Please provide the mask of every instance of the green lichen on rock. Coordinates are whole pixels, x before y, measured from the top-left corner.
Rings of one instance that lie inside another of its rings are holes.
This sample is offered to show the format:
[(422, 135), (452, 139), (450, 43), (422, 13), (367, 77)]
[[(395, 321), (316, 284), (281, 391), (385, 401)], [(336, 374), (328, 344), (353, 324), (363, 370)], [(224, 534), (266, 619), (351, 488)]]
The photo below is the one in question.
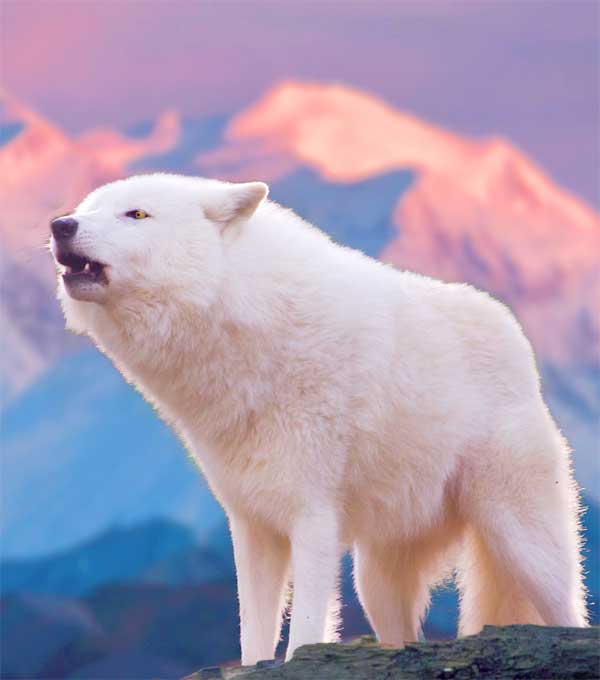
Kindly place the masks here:
[(427, 642), (410, 644), (401, 650), (381, 647), (368, 637), (346, 644), (323, 644), (309, 645), (299, 648), (290, 663), (265, 662), (249, 667), (202, 669), (185, 680), (391, 680), (493, 678), (499, 680), (522, 679), (598, 680), (600, 676), (600, 629), (596, 627), (588, 629), (515, 625), (506, 627), (486, 626), (480, 634), (446, 642)]

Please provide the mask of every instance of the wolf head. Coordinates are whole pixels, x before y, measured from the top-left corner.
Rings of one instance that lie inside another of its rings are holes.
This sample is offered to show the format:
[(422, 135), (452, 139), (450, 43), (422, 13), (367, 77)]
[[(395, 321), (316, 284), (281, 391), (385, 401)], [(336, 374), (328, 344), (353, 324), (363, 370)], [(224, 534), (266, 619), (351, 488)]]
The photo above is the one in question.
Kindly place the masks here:
[(268, 194), (268, 186), (260, 182), (234, 184), (206, 179), (158, 174), (137, 176), (107, 184), (90, 193), (71, 214), (53, 220), (51, 224), (52, 237), (50, 246), (58, 267), (59, 294), (69, 325), (78, 326), (72, 316), (86, 314), (83, 308), (98, 305), (113, 308), (130, 304), (135, 300), (152, 304), (192, 288), (196, 304), (209, 305), (218, 293), (223, 270), (224, 249), (231, 233), (245, 220), (249, 219)]

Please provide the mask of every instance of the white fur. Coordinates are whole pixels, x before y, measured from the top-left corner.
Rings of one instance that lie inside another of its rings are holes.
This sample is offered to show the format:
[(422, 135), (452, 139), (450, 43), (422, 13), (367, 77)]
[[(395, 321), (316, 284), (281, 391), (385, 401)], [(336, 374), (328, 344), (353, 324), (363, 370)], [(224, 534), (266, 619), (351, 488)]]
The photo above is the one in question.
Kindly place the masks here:
[[(173, 427), (192, 452), (230, 520), (238, 576), (243, 664), (274, 656), (289, 579), (293, 580), (294, 592), (288, 659), (299, 645), (334, 639), (338, 564), (343, 550), (354, 551), (356, 590), (380, 641), (398, 646), (417, 638), (432, 586), (457, 567), (461, 596), (460, 633), (470, 635), (486, 624), (531, 623), (582, 626), (587, 624), (579, 554), (577, 493), (570, 472), (569, 451), (544, 403), (531, 347), (507, 307), (467, 285), (449, 284), (386, 266), (337, 244), (290, 212), (264, 199), (265, 184), (238, 185), (169, 175), (137, 176), (101, 187), (86, 198), (73, 214), (81, 225), (72, 246), (82, 254), (108, 263), (109, 286), (98, 303), (73, 300), (59, 282), (59, 293), (69, 328), (89, 335)], [(130, 209), (144, 209), (153, 217), (137, 221), (122, 216)]]

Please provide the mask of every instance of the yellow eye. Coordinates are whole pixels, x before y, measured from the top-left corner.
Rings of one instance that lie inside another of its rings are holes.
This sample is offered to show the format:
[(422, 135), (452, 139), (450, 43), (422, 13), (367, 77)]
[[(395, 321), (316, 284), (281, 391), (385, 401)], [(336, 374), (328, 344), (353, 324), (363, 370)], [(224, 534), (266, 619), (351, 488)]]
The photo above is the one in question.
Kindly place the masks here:
[(135, 210), (131, 210), (126, 213), (125, 212), (126, 216), (130, 217), (134, 219), (144, 219), (150, 217), (150, 215), (143, 210), (137, 209)]

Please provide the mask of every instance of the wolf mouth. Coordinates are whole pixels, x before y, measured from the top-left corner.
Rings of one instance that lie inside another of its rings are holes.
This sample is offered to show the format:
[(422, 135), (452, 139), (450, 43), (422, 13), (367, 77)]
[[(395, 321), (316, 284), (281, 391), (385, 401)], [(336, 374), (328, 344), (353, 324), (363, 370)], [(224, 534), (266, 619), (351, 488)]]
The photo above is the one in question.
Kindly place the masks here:
[(65, 283), (87, 282), (107, 285), (108, 281), (105, 272), (106, 264), (72, 253), (58, 253), (57, 260), (60, 264), (64, 265), (66, 269), (62, 276)]

